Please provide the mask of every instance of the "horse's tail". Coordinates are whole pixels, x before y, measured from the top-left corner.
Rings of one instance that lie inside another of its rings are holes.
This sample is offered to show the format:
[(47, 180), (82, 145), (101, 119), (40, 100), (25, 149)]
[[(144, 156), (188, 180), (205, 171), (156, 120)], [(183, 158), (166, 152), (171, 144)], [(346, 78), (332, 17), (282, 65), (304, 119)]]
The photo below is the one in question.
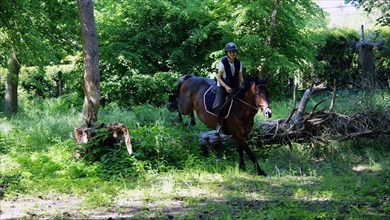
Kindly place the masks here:
[(190, 78), (196, 77), (195, 76), (191, 74), (187, 74), (182, 76), (177, 79), (177, 89), (175, 93), (169, 97), (169, 102), (168, 109), (171, 113), (172, 112), (178, 109), (178, 100), (182, 83), (186, 80)]

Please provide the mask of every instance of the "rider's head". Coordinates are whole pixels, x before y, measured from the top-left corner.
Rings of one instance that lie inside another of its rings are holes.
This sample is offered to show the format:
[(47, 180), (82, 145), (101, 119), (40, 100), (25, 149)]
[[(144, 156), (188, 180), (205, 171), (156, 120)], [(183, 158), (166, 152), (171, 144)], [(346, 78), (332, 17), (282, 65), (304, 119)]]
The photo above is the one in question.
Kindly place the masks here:
[(229, 57), (227, 58), (233, 59), (237, 56), (236, 55), (238, 49), (235, 43), (231, 42), (230, 42), (226, 44), (225, 49), (225, 54)]

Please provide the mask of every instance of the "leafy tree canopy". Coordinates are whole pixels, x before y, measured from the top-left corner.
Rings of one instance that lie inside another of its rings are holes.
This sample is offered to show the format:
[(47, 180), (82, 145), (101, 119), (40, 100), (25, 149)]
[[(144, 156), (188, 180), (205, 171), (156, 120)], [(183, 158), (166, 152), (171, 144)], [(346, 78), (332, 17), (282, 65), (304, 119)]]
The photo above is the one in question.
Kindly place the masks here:
[(376, 9), (380, 11), (381, 15), (377, 20), (378, 23), (383, 26), (389, 26), (390, 24), (390, 12), (389, 14), (390, 8), (390, 0), (345, 0), (345, 3), (351, 3), (356, 6), (359, 7), (363, 7), (366, 12), (370, 13)]
[(16, 1), (6, 0), (0, 1), (0, 46), (2, 49), (0, 52), (0, 65), (4, 66), (12, 49), (20, 61), (27, 65), (36, 65), (40, 63), (57, 62), (66, 55), (68, 51), (74, 50), (79, 45), (75, 43), (79, 40), (79, 28), (76, 2), (71, 0), (20, 0)]

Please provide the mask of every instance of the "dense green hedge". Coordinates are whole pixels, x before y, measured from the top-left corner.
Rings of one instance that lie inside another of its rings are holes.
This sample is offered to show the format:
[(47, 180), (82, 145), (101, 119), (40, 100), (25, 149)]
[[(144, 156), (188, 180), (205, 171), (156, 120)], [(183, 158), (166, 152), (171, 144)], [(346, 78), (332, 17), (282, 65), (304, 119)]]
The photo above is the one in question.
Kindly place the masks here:
[[(361, 83), (361, 63), (359, 55), (359, 51), (356, 45), (359, 41), (359, 34), (356, 30), (338, 29), (330, 31), (319, 32), (317, 38), (320, 39), (324, 39), (322, 44), (318, 44), (316, 73), (320, 81), (325, 81), (332, 82), (335, 78), (337, 81), (338, 87), (347, 88), (359, 88)], [(376, 81), (378, 87), (387, 88), (387, 79), (389, 79), (390, 63), (390, 53), (389, 49), (390, 41), (390, 30), (383, 29), (375, 32), (370, 32), (366, 33), (366, 40), (374, 42), (380, 43), (379, 47), (375, 47), (375, 61)]]
[(83, 94), (83, 88), (82, 90), (83, 80), (83, 75), (82, 71), (78, 70), (74, 65), (70, 64), (67, 65), (57, 65), (44, 67), (25, 67), (21, 69), (20, 78), (20, 87), (23, 93), (25, 92), (27, 96), (36, 97), (49, 98), (54, 97), (58, 97), (60, 93), (58, 85), (61, 80), (61, 95), (72, 93), (76, 93)]

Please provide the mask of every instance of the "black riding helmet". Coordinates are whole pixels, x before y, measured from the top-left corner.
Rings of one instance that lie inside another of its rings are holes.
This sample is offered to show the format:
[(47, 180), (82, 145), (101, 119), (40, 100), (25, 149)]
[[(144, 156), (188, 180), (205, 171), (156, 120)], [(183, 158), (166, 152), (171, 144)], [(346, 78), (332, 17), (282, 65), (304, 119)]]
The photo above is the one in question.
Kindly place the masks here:
[(225, 52), (230, 51), (237, 51), (238, 49), (235, 43), (231, 42), (230, 42), (226, 44), (225, 48)]

